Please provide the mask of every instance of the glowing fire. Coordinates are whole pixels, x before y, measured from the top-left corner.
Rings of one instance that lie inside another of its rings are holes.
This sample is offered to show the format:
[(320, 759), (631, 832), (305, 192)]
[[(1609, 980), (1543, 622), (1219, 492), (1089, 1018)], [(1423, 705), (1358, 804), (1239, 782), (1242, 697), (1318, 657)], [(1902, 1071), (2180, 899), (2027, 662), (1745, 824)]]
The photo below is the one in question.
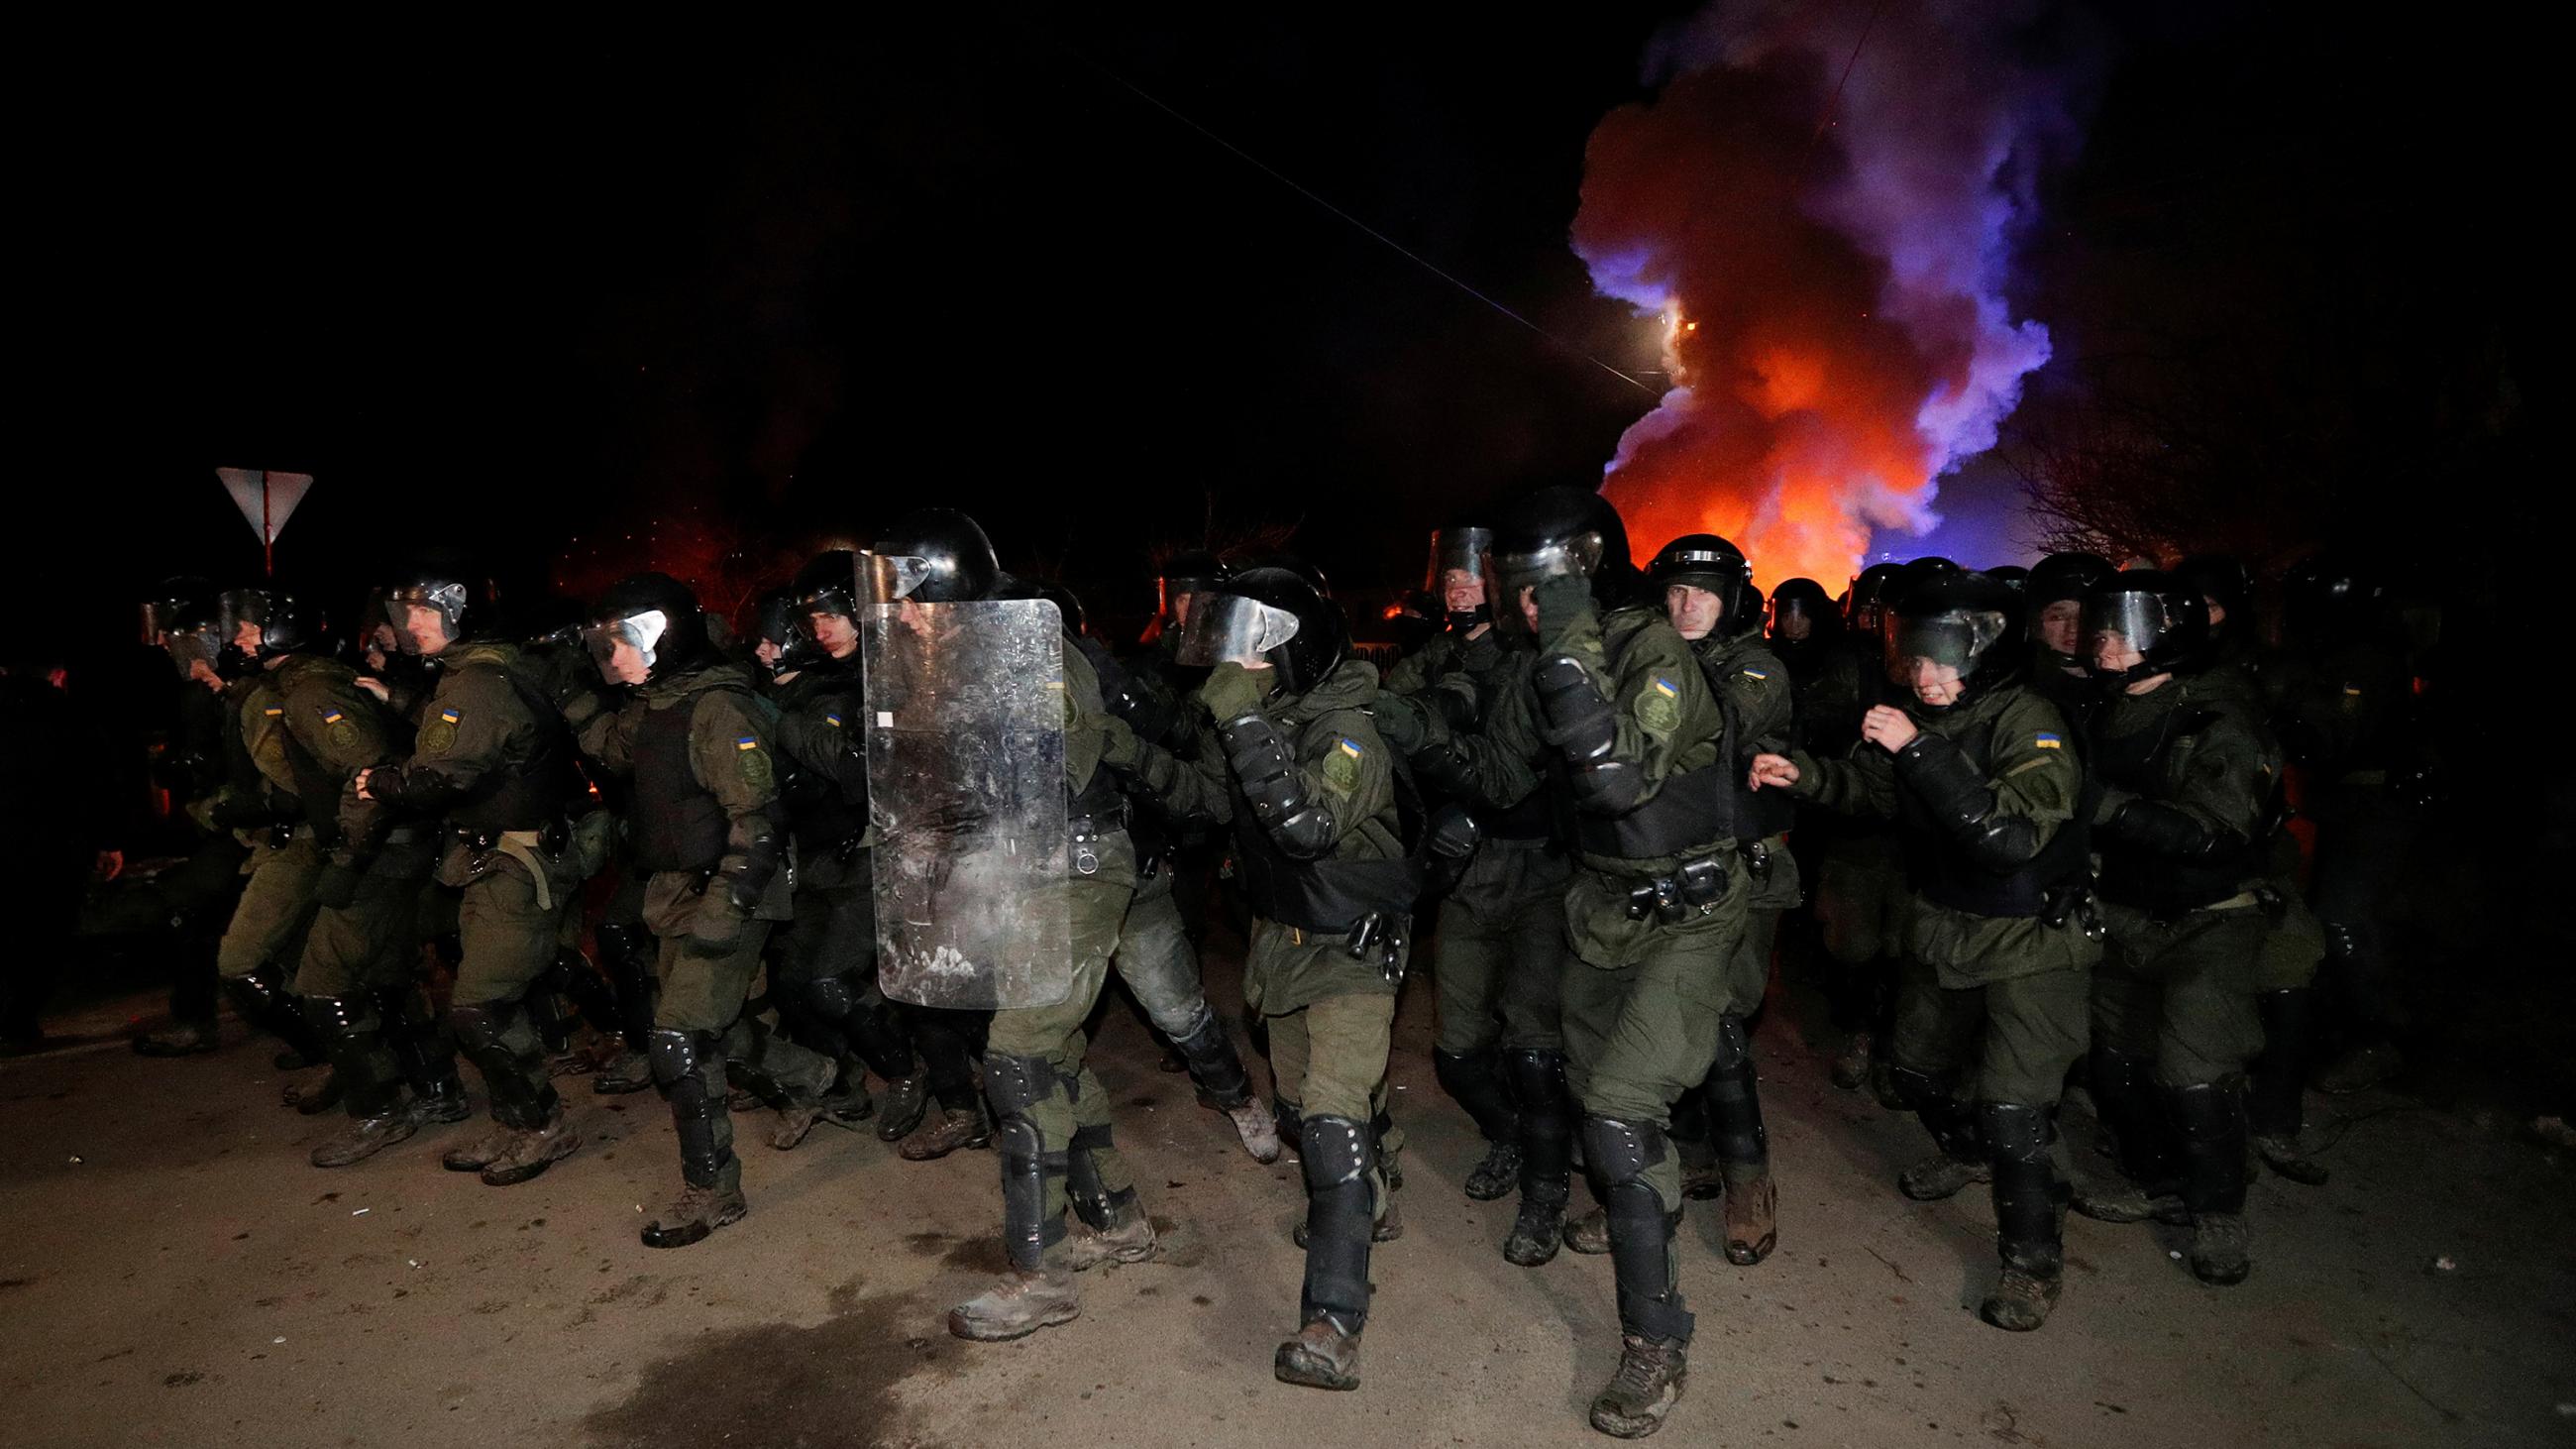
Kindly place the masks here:
[(2045, 329), (2012, 321), (2001, 296), (2009, 235), (2026, 218), (2030, 132), (2058, 114), (2052, 81), (2023, 70), (1996, 37), (2016, 6), (1957, 3), (1885, 8), (1862, 56), (1855, 48), (1872, 6), (1829, 2), (1786, 24), (1787, 6), (1714, 12), (1665, 49), (1662, 93), (1609, 114), (1592, 134), (1572, 240), (1599, 290), (1661, 317), (1665, 369), (1675, 387), (1623, 436), (1605, 482), (1641, 560), (1676, 534), (1715, 531), (1744, 546), (1765, 586), (1801, 573), (1835, 588), (1858, 566), (1875, 528), (1928, 528), (1937, 477), (1989, 445), (2025, 374), (2049, 355)]

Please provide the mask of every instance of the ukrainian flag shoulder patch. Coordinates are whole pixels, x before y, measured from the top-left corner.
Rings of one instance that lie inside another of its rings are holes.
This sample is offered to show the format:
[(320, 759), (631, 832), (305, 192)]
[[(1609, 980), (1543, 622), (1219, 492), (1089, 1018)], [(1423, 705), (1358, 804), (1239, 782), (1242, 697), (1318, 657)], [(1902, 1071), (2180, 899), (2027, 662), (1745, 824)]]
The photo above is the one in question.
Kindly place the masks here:
[(759, 742), (756, 736), (746, 735), (737, 737), (735, 744), (738, 751), (750, 751), (758, 748)]
[(1747, 668), (1741, 671), (1743, 675), (1758, 681), (1766, 680), (1770, 677), (1767, 672)]
[(842, 717), (836, 713), (826, 713), (823, 718), (830, 726), (837, 729), (843, 727)]
[(2062, 748), (2062, 739), (2060, 735), (2050, 732), (2037, 732), (2034, 737), (2034, 746), (2040, 749), (2056, 750)]
[(459, 722), (460, 712), (456, 709), (451, 707), (441, 710), (440, 719), (447, 724), (453, 725)]
[(343, 712), (336, 708), (326, 707), (322, 711), (322, 719), (327, 724), (338, 724), (344, 717)]
[(1667, 679), (1659, 676), (1652, 679), (1652, 686), (1655, 691), (1667, 699), (1677, 698), (1677, 687)]
[(269, 718), (277, 718), (283, 716), (284, 710), (282, 706), (269, 706), (262, 709), (263, 716)]
[(1354, 740), (1344, 736), (1338, 743), (1338, 749), (1354, 759), (1364, 758), (1365, 749)]

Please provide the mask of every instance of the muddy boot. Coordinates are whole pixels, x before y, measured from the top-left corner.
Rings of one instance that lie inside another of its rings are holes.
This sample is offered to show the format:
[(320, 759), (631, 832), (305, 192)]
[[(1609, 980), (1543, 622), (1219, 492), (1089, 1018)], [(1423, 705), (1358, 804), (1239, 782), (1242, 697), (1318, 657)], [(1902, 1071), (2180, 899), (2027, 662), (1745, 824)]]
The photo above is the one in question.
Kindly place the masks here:
[(1466, 1176), (1465, 1195), (1476, 1201), (1496, 1201), (1513, 1190), (1519, 1173), (1518, 1114), (1507, 1089), (1496, 1052), (1487, 1051), (1465, 1056), (1434, 1050), (1435, 1075), (1443, 1089), (1464, 1108), (1489, 1146), (1484, 1159)]
[(132, 1039), (132, 1048), (138, 1055), (154, 1058), (172, 1058), (214, 1052), (219, 1046), (218, 1028), (213, 1020), (197, 1022), (178, 1022), (162, 1031), (138, 1035)]
[(415, 1134), (419, 1124), (405, 1107), (396, 1104), (382, 1115), (358, 1116), (353, 1112), (347, 1127), (311, 1150), (310, 1162), (318, 1168), (338, 1168), (354, 1165)]
[(2154, 1221), (2170, 1224), (2188, 1224), (2190, 1215), (2178, 1195), (2154, 1192), (2125, 1180), (2111, 1181), (2080, 1172), (2071, 1185), (2071, 1206), (2076, 1213), (2099, 1222), (2118, 1224)]
[(685, 1247), (701, 1241), (717, 1229), (740, 1220), (747, 1213), (747, 1202), (739, 1187), (739, 1163), (732, 1149), (733, 1127), (727, 1106), (725, 1067), (715, 1036), (657, 1027), (650, 1035), (653, 1076), (671, 1106), (684, 1186), (680, 1198), (644, 1226), (639, 1237), (645, 1246), (659, 1249)]
[(1341, 1391), (1357, 1389), (1359, 1382), (1358, 1367), (1361, 1336), (1360, 1328), (1347, 1326), (1338, 1315), (1323, 1312), (1306, 1323), (1296, 1336), (1281, 1343), (1274, 1354), (1274, 1376), (1283, 1383)]
[(1591, 1404), (1590, 1421), (1597, 1430), (1614, 1437), (1637, 1438), (1656, 1432), (1680, 1397), (1686, 1384), (1686, 1347), (1695, 1323), (1679, 1291), (1675, 1236), (1679, 1213), (1666, 1211), (1645, 1173), (1668, 1147), (1659, 1129), (1591, 1115), (1583, 1120), (1587, 1156), (1604, 1197), (1623, 1346), (1620, 1366)]
[(1776, 1246), (1777, 1193), (1768, 1168), (1767, 1130), (1761, 1114), (1757, 1073), (1742, 1017), (1729, 1013), (1720, 1018), (1717, 1054), (1699, 1093), (1705, 1106), (1724, 1185), (1725, 1257), (1738, 1267), (1759, 1264)]
[(1086, 1219), (1073, 1227), (1066, 1238), (1066, 1266), (1077, 1273), (1110, 1263), (1136, 1264), (1149, 1261), (1156, 1255), (1158, 1244), (1150, 1219), (1139, 1206), (1131, 1189), (1104, 1214), (1104, 1223), (1096, 1226)]
[(1265, 1165), (1277, 1162), (1282, 1154), (1283, 1145), (1277, 1130), (1273, 1113), (1256, 1099), (1249, 1099), (1244, 1102), (1224, 1109), (1248, 1155), (1257, 1162)]
[(1552, 1261), (1560, 1247), (1570, 1193), (1573, 1114), (1564, 1081), (1562, 1052), (1520, 1048), (1504, 1054), (1509, 1076), (1521, 1109), (1520, 1208), (1502, 1249), (1505, 1259), (1517, 1266), (1536, 1267)]
[(1283, 1149), (1280, 1128), (1271, 1110), (1260, 1103), (1232, 1039), (1214, 1013), (1202, 1006), (1199, 1026), (1172, 1041), (1172, 1054), (1182, 1061), (1197, 1088), (1200, 1100), (1226, 1113), (1248, 1155), (1264, 1165), (1278, 1161)]
[(1731, 1164), (1725, 1169), (1724, 1228), (1726, 1259), (1737, 1266), (1755, 1266), (1768, 1257), (1776, 1246), (1777, 1189), (1766, 1165), (1742, 1169)]
[(1596, 1206), (1583, 1214), (1566, 1220), (1561, 1235), (1564, 1246), (1571, 1251), (1583, 1255), (1602, 1255), (1611, 1251), (1606, 1209)]
[(1372, 1243), (1382, 1223), (1372, 1223), (1373, 1194), (1380, 1212), (1392, 1206), (1371, 1184), (1374, 1149), (1369, 1126), (1343, 1117), (1320, 1115), (1304, 1119), (1300, 1147), (1309, 1198), (1303, 1237), (1306, 1259), (1300, 1306), (1300, 1334), (1282, 1343), (1274, 1356), (1274, 1375), (1284, 1383), (1346, 1391), (1357, 1386), (1359, 1342), (1370, 1302), (1369, 1266)]
[(2324, 1166), (2308, 1158), (2299, 1141), (2304, 1127), (2305, 1071), (2311, 1048), (2313, 1004), (2310, 988), (2259, 992), (2257, 1002), (2267, 1044), (2250, 1072), (2247, 1094), (2248, 1126), (2255, 1150), (2263, 1163), (2280, 1176), (2303, 1185), (2322, 1185), (2330, 1175)]
[(1869, 1084), (1875, 1041), (1873, 1034), (1867, 1031), (1855, 1032), (1832, 1064), (1830, 1075), (1832, 1084), (1843, 1091), (1858, 1092)]
[(1047, 1179), (1070, 1173), (1070, 1147), (1047, 1142), (1033, 1114), (1038, 1104), (1055, 1098), (1058, 1090), (1052, 1070), (1045, 1060), (996, 1053), (986, 1058), (987, 1090), (998, 1119), (994, 1133), (1001, 1171), (1005, 1244), (1010, 1267), (987, 1291), (949, 1311), (948, 1328), (955, 1337), (984, 1342), (1012, 1340), (1074, 1319), (1080, 1313), (1062, 1207)]
[(419, 1126), (395, 1085), (395, 1063), (383, 1040), (376, 1004), (369, 996), (362, 994), (343, 997), (308, 997), (301, 1000), (311, 1027), (331, 1055), (334, 1075), (342, 1087), (342, 1105), (350, 1120), (345, 1129), (311, 1150), (310, 1159), (315, 1167), (336, 1168), (353, 1165), (414, 1134)]
[(778, 1116), (768, 1143), (775, 1150), (791, 1150), (798, 1146), (815, 1124), (826, 1119), (840, 1073), (835, 1059), (817, 1054), (812, 1068), (801, 1074), (776, 1079), (781, 1095)]
[(2319, 1091), (2332, 1095), (2353, 1094), (2383, 1084), (2404, 1066), (2402, 1055), (2394, 1044), (2384, 1040), (2361, 1043), (2317, 1075), (2315, 1085)]
[(480, 1169), (481, 1180), (488, 1186), (511, 1186), (531, 1180), (545, 1171), (550, 1165), (571, 1155), (582, 1144), (580, 1134), (565, 1121), (559, 1109), (556, 1120), (546, 1126), (514, 1132), (502, 1151), (487, 1161)]
[(956, 1150), (983, 1147), (989, 1143), (991, 1135), (980, 1110), (942, 1107), (938, 1113), (901, 1141), (897, 1151), (908, 1161), (929, 1161), (941, 1158)]
[(982, 1342), (998, 1342), (1019, 1339), (1046, 1327), (1061, 1325), (1078, 1317), (1080, 1309), (1066, 1246), (1060, 1243), (1047, 1250), (1038, 1266), (1032, 1269), (1011, 1268), (981, 1294), (951, 1309), (946, 1320), (950, 1333), (958, 1338)]
[(376, 993), (387, 1044), (410, 1091), (413, 1114), (423, 1125), (462, 1122), (472, 1115), (464, 1085), (455, 1065), (455, 1048), (430, 1017), (414, 989), (406, 986)]
[(2182, 1199), (2191, 1216), (2194, 1236), (2188, 1258), (2193, 1272), (2203, 1283), (2228, 1287), (2244, 1281), (2251, 1269), (2244, 1212), (2246, 1189), (2246, 1140), (2241, 1081), (2232, 1076), (2219, 1082), (2166, 1089), (2168, 1103), (2182, 1140), (2185, 1172)]
[(1899, 1179), (1900, 1192), (1915, 1201), (1935, 1201), (1950, 1198), (1969, 1185), (1991, 1180), (1985, 1145), (1980, 1141), (1975, 1111), (1951, 1095), (1930, 1075), (1902, 1067), (1892, 1068), (1893, 1087), (1934, 1138), (1941, 1151), (1902, 1170)]
[(2017, 1333), (2041, 1327), (2057, 1299), (2062, 1281), (2061, 1229), (2064, 1199), (2050, 1157), (2055, 1128), (2049, 1110), (1988, 1102), (1980, 1107), (1982, 1133), (1993, 1154), (1993, 1198), (2002, 1271), (1995, 1289), (1980, 1303), (1980, 1317), (1992, 1326)]
[(649, 1059), (645, 1053), (630, 1048), (623, 1051), (591, 1075), (590, 1090), (597, 1095), (624, 1095), (647, 1090), (654, 1086)]
[(881, 1141), (901, 1142), (921, 1125), (930, 1102), (926, 1069), (915, 1068), (910, 1074), (887, 1081), (876, 1130)]
[(508, 1153), (519, 1134), (519, 1129), (496, 1123), (488, 1131), (469, 1142), (452, 1146), (442, 1153), (440, 1160), (443, 1169), (460, 1172), (477, 1172)]

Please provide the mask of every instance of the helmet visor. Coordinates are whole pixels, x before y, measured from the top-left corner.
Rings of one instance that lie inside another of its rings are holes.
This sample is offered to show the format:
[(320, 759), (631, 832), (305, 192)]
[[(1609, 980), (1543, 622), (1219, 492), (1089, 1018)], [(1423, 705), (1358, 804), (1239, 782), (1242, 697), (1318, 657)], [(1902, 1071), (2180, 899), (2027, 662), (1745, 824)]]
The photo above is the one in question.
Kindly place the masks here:
[(1230, 662), (1252, 666), (1267, 662), (1267, 654), (1289, 642), (1299, 630), (1296, 615), (1240, 595), (1218, 593), (1201, 596), (1192, 607), (1182, 628), (1176, 652), (1177, 661), (1184, 666), (1201, 667)]
[(2082, 638), (2085, 651), (2097, 671), (2117, 673), (2158, 656), (2175, 638), (2179, 624), (2163, 597), (2145, 592), (2102, 592), (2086, 599), (2082, 611)]
[(647, 610), (629, 616), (593, 623), (582, 630), (583, 642), (603, 672), (609, 671), (619, 644), (632, 646), (648, 671), (655, 663), (657, 646), (668, 632), (670, 619), (662, 610)]
[(1489, 529), (1474, 527), (1440, 529), (1433, 535), (1431, 557), (1426, 586), (1436, 597), (1442, 594), (1448, 574), (1455, 570), (1481, 583), (1487, 580), (1485, 556), (1490, 551), (1492, 535)]
[(862, 552), (857, 555), (857, 583), (862, 595), (875, 604), (887, 604), (909, 597), (932, 575), (932, 565), (928, 559), (917, 556)]
[(1965, 677), (2003, 634), (2007, 623), (2001, 611), (1951, 609), (1924, 615), (1911, 615), (1890, 611), (1884, 617), (1889, 653), (1901, 671), (1919, 661), (1945, 667)]

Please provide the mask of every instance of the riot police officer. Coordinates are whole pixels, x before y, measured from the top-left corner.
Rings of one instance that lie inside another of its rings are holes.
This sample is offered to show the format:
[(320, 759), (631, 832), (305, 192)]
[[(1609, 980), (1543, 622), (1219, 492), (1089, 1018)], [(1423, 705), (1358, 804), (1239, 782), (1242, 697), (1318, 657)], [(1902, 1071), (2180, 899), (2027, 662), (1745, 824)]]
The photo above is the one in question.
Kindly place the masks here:
[(485, 1081), (494, 1131), (441, 1157), (448, 1170), (477, 1172), (488, 1186), (530, 1181), (581, 1143), (547, 1074), (544, 1036), (530, 1000), (560, 958), (565, 927), (589, 868), (574, 849), (573, 802), (586, 796), (573, 739), (538, 666), (518, 645), (493, 636), (477, 581), (463, 569), (429, 566), (403, 574), (383, 595), (387, 617), (399, 631), (401, 652), (435, 663), (435, 677), (409, 757), (357, 773), (355, 794), (396, 818), (444, 825), (448, 839), (437, 871), (439, 884), (458, 890), (457, 927), (461, 950), (448, 1018), (458, 1043)]
[(1873, 813), (1896, 820), (1912, 899), (1903, 934), (1907, 965), (1897, 1011), (1893, 1079), (1941, 1150), (1900, 1175), (1900, 1189), (1917, 1200), (1942, 1199), (1979, 1180), (1991, 1181), (2003, 1274), (1979, 1308), (1987, 1323), (2016, 1332), (2040, 1327), (2062, 1288), (2061, 1224), (2067, 1191), (2051, 1166), (2055, 1108), (2066, 1073), (2086, 1049), (2089, 976), (2101, 950), (2090, 930), (2082, 769), (2062, 714), (2018, 681), (2021, 651), (2010, 642), (2011, 591), (1976, 574), (1944, 571), (1893, 598), (1886, 634), (1895, 671), (1911, 682), (1909, 704), (1873, 706), (1861, 721), (1861, 740), (1838, 760), (1799, 750), (1756, 758), (1751, 779), (1760, 788), (1786, 788), (1835, 810)]
[[(2139, 569), (2097, 583), (2085, 603), (2084, 626), (2096, 674), (2112, 692), (2091, 721), (2088, 763), (2100, 786), (2093, 822), (2109, 951), (2095, 979), (2091, 1060), (2095, 1103), (2117, 1138), (2128, 1175), (2147, 1192), (2177, 1187), (2195, 1228), (2190, 1264), (2202, 1281), (2230, 1285), (2246, 1277), (2244, 1069), (2262, 1042), (2252, 974), (2266, 929), (2258, 893), (2262, 867), (2259, 844), (2279, 782), (2279, 750), (2265, 729), (2253, 682), (2239, 669), (2214, 664), (2204, 595), (2171, 575)], [(2104, 1214), (2116, 1220), (2147, 1216), (2144, 1204)]]
[(746, 1214), (728, 1099), (727, 1068), (764, 1078), (790, 1103), (821, 1097), (837, 1076), (834, 1062), (774, 1035), (742, 1012), (746, 993), (773, 925), (789, 917), (789, 839), (778, 801), (772, 711), (755, 694), (743, 669), (721, 660), (694, 593), (664, 574), (644, 573), (620, 580), (593, 602), (585, 637), (604, 679), (632, 691), (617, 711), (576, 720), (586, 752), (608, 768), (632, 775), (627, 818), (632, 864), (649, 874), (644, 886), (642, 921), (657, 939), (659, 990), (649, 1042), (653, 1073), (672, 1110), (681, 1159), (683, 1193), (641, 1229), (646, 1247), (690, 1246)]

